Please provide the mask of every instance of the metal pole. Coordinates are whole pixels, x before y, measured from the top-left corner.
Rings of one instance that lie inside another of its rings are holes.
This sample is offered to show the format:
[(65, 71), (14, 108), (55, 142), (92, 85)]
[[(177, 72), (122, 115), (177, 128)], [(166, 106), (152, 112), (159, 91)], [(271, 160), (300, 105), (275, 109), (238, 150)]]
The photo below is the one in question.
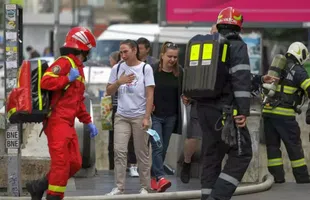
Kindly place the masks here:
[(76, 26), (76, 0), (72, 0), (72, 27)]
[(161, 25), (161, 14), (162, 10), (161, 12), (161, 6), (163, 2), (160, 0), (158, 0), (157, 9), (157, 24)]
[(81, 4), (80, 0), (77, 0), (77, 20), (75, 26), (79, 26), (80, 24), (80, 8)]
[[(10, 91), (11, 92), (16, 87), (17, 83), (17, 74), (18, 68), (21, 62), (20, 57), (22, 45), (22, 8), (21, 8), (15, 4), (4, 4), (4, 32), (5, 60), (4, 64), (5, 82), (5, 94), (6, 100)], [(8, 177), (7, 188), (8, 196), (18, 197), (22, 194), (21, 179), (21, 151), (20, 147), (21, 141), (21, 131), (18, 124), (13, 124), (6, 122), (5, 141), (6, 146), (7, 160), (7, 173)], [(6, 114), (8, 109), (6, 105)]]
[(59, 20), (60, 16), (59, 17), (60, 13), (60, 0), (54, 0), (54, 57), (55, 59), (59, 57), (60, 53), (59, 52), (59, 40), (58, 42), (59, 35), (58, 37), (59, 29), (59, 24), (60, 24)]

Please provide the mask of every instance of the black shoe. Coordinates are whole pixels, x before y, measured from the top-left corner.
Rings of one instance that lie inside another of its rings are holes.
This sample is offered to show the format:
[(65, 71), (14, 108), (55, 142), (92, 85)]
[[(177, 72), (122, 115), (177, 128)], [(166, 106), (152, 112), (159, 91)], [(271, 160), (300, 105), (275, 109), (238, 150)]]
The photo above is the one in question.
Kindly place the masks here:
[(45, 177), (37, 180), (34, 180), (30, 182), (26, 183), (26, 188), (28, 192), (29, 192), (31, 196), (31, 200), (41, 200), (44, 194), (44, 193), (48, 188), (48, 181), (46, 177), (45, 175)]
[(310, 183), (310, 178), (306, 178), (302, 179), (296, 180), (296, 183), (299, 184), (305, 184)]
[(208, 199), (209, 195), (203, 194), (201, 196), (201, 200), (210, 200)]
[(61, 200), (63, 199), (59, 196), (57, 195), (49, 195), (49, 193), (46, 197), (46, 200)]
[(180, 178), (183, 183), (189, 183), (190, 179), (190, 175), (191, 163), (185, 163), (184, 161), (182, 168)]
[(286, 182), (285, 179), (277, 180), (275, 178), (274, 183), (279, 184), (285, 183)]

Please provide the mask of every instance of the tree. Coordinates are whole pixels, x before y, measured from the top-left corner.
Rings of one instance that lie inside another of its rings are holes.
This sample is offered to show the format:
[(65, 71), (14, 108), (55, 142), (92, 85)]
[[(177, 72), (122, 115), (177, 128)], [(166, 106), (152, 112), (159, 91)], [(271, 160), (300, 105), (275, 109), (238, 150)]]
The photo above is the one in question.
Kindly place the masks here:
[(128, 7), (126, 10), (126, 11), (129, 15), (133, 23), (157, 23), (157, 14), (158, 0), (121, 0), (124, 2), (128, 3)]
[(0, 0), (0, 5), (3, 5), (1, 6), (0, 7), (0, 29), (3, 29), (4, 27), (4, 13), (3, 15), (4, 9), (4, 0)]

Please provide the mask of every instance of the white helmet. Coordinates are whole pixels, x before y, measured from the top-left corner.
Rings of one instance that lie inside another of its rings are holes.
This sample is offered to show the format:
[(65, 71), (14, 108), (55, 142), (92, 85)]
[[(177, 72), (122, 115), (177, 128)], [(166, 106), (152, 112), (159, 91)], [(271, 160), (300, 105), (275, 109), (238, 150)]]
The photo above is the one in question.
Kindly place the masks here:
[(309, 52), (307, 48), (303, 43), (299, 42), (295, 42), (290, 45), (286, 54), (287, 55), (293, 55), (297, 60), (300, 64), (301, 65), (303, 65), (309, 58)]

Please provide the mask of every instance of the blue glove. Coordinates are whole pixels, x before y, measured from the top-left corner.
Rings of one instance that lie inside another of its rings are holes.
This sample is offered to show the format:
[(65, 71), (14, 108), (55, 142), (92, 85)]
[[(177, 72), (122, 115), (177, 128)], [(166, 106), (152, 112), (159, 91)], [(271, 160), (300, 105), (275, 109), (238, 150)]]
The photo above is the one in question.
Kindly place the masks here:
[(148, 129), (147, 132), (150, 136), (152, 136), (158, 147), (161, 147), (162, 146), (160, 138), (158, 134), (155, 130), (152, 129)]
[(87, 126), (89, 129), (91, 138), (95, 137), (98, 133), (98, 131), (96, 127), (93, 123), (89, 123)]
[(69, 81), (71, 82), (77, 79), (79, 76), (80, 75), (78, 69), (74, 68), (71, 68), (71, 69), (68, 76), (69, 77)]

